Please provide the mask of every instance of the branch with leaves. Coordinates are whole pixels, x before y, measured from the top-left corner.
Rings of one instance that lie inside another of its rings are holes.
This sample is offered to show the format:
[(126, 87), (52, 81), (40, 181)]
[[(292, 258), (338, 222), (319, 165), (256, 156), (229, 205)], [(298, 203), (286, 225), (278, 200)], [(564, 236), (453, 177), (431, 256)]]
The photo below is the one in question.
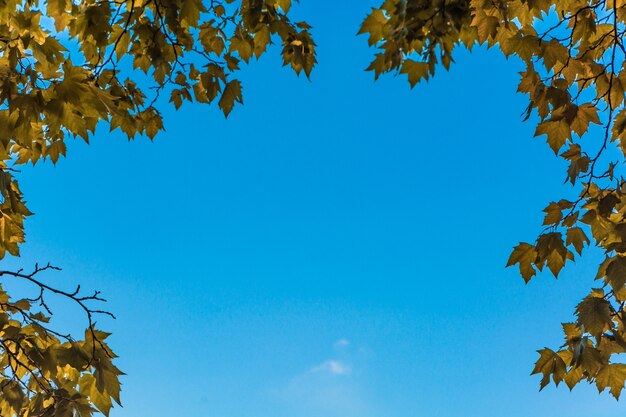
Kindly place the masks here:
[(534, 1), (522, 0), (387, 0), (364, 20), (360, 32), (369, 35), (369, 43), (379, 51), (369, 68), (378, 77), (384, 73), (407, 74), (411, 86), (434, 75), (440, 63), (446, 70), (453, 61), (452, 54), (456, 47), (463, 46), (469, 49), (478, 44), (496, 47), (507, 56), (515, 56), (525, 64), (517, 90), (530, 98), (525, 120), (535, 113), (539, 117), (535, 136), (546, 136), (549, 147), (568, 164), (565, 182), (579, 189), (578, 198), (573, 201), (562, 199), (551, 203), (545, 208), (544, 229), (533, 243), (522, 242), (514, 248), (506, 266), (518, 265), (526, 283), (546, 267), (556, 277), (568, 262), (583, 254), (585, 247), (593, 243), (604, 251), (605, 259), (599, 266), (594, 287), (575, 309), (576, 322), (563, 324), (565, 343), (557, 350), (543, 349), (532, 373), (542, 374), (541, 389), (552, 380), (557, 385), (563, 381), (571, 388), (584, 379), (595, 384), (600, 391), (607, 389), (618, 399), (626, 380), (626, 364), (620, 362), (618, 354), (626, 353), (626, 328), (624, 324), (626, 297), (626, 181), (620, 172), (626, 157), (626, 51), (623, 40), (626, 29), (626, 2), (619, 0)]
[[(17, 182), (18, 165), (48, 160), (55, 163), (66, 154), (66, 140), (79, 137), (88, 142), (98, 125), (106, 125), (112, 130), (120, 129), (129, 140), (140, 134), (152, 138), (165, 127), (158, 107), (166, 99), (178, 110), (185, 102), (216, 103), (227, 117), (237, 103), (243, 103), (242, 84), (236, 77), (240, 66), (262, 56), (272, 43), (278, 43), (284, 66), (308, 77), (316, 61), (315, 45), (306, 22), (294, 22), (288, 17), (292, 0), (85, 0), (11, 0), (0, 4), (0, 187), (0, 259), (8, 253), (17, 257), (25, 239), (24, 222), (31, 215)], [(54, 288), (38, 277), (57, 268), (48, 265), (28, 273), (21, 271), (0, 271), (0, 278), (21, 280), (34, 287), (36, 293), (30, 298), (12, 300), (0, 284), (0, 415), (4, 417), (18, 416), (63, 417), (89, 416), (98, 411), (107, 415), (114, 402), (120, 403), (119, 370), (111, 363), (115, 356), (105, 341), (109, 335), (95, 328), (95, 316), (102, 315), (113, 317), (112, 313), (92, 307), (94, 302), (104, 301), (99, 292), (83, 295), (78, 287), (71, 292)], [(49, 325), (53, 310), (49, 300), (50, 296), (60, 297), (84, 312), (87, 324), (83, 340), (77, 340), (69, 334)]]
[[(281, 53), (284, 65), (289, 66), (298, 74), (304, 72), (308, 77), (315, 63), (315, 44), (309, 32), (310, 26), (303, 22), (292, 22), (288, 16), (291, 0), (187, 0), (91, 0), (76, 2), (69, 0), (32, 1), (15, 0), (0, 4), (0, 132), (0, 195), (0, 259), (7, 252), (16, 256), (24, 239), (24, 219), (32, 213), (26, 208), (11, 166), (49, 159), (55, 164), (66, 152), (66, 139), (79, 137), (87, 141), (102, 121), (112, 130), (119, 129), (130, 139), (142, 134), (152, 138), (165, 127), (157, 105), (166, 93), (176, 110), (185, 102), (216, 103), (227, 117), (237, 103), (243, 103), (242, 86), (236, 76), (241, 64), (262, 56), (275, 40), (282, 46)], [(54, 28), (42, 25), (42, 20), (53, 21)]]
[[(33, 297), (12, 300), (0, 284), (0, 416), (90, 416), (98, 410), (107, 416), (114, 402), (120, 403), (120, 383), (118, 378), (123, 373), (111, 362), (116, 356), (105, 342), (109, 334), (96, 329), (94, 320), (97, 315), (114, 316), (110, 313), (90, 306), (95, 302), (106, 302), (97, 291), (89, 295), (81, 294), (80, 286), (71, 292), (52, 287), (40, 278), (43, 273), (60, 270), (48, 264), (42, 268), (36, 265), (33, 271), (26, 273), (22, 270), (14, 271), (0, 271), (0, 277), (22, 281), (33, 289)], [(70, 334), (51, 327), (53, 307), (48, 299), (48, 295), (55, 295), (75, 305), (84, 313), (87, 324), (83, 340), (78, 340)]]

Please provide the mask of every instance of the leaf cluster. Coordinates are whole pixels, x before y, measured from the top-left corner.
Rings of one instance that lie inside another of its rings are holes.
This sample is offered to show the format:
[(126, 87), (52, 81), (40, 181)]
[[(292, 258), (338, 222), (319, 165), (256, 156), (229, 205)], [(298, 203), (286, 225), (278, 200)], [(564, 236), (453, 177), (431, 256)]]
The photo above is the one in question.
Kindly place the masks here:
[[(39, 280), (38, 275), (47, 270), (56, 269), (48, 265), (43, 268), (36, 267), (32, 273), (26, 274), (21, 271), (0, 271), (0, 276), (18, 279), (33, 285), (38, 296), (13, 300), (0, 285), (0, 414), (7, 417), (16, 416), (69, 417), (90, 416), (97, 412), (108, 415), (114, 401), (120, 405), (120, 387), (119, 376), (123, 374), (112, 362), (115, 356), (105, 342), (109, 334), (96, 330), (92, 317), (96, 314), (109, 314), (102, 311), (93, 310), (87, 305), (91, 301), (102, 301), (97, 292), (89, 296), (80, 295), (80, 287), (73, 292), (66, 292), (52, 288)], [(45, 296), (50, 293), (54, 293), (74, 302), (87, 314), (88, 326), (81, 341), (52, 328), (51, 324), (52, 310)]]
[[(541, 389), (552, 380), (557, 385), (563, 381), (571, 388), (583, 379), (595, 383), (600, 392), (607, 389), (618, 399), (626, 380), (626, 365), (619, 362), (619, 354), (626, 352), (626, 331), (624, 327), (626, 296), (626, 181), (618, 173), (626, 155), (626, 51), (623, 40), (626, 29), (626, 2), (618, 0), (387, 0), (366, 17), (359, 33), (369, 34), (369, 43), (378, 50), (369, 68), (377, 77), (386, 72), (406, 73), (411, 86), (433, 75), (440, 64), (449, 69), (455, 47), (462, 46), (470, 49), (480, 44), (498, 48), (504, 55), (518, 57), (525, 65), (517, 90), (529, 97), (526, 120), (534, 113), (539, 119), (534, 136), (545, 136), (548, 146), (567, 164), (565, 182), (579, 189), (579, 197), (574, 201), (563, 199), (550, 203), (545, 209), (544, 230), (533, 243), (522, 242), (514, 248), (506, 266), (518, 265), (523, 279), (527, 282), (546, 267), (556, 277), (567, 263), (591, 244), (601, 247), (606, 255), (595, 278), (601, 284), (577, 305), (575, 312), (576, 322), (564, 324), (565, 344), (557, 351), (546, 348), (541, 351), (533, 373), (542, 374)], [(611, 146), (617, 147), (617, 161), (608, 160), (605, 151)]]
[(66, 153), (66, 138), (79, 137), (87, 141), (99, 124), (105, 124), (112, 130), (119, 129), (130, 139), (140, 134), (152, 138), (163, 129), (162, 115), (155, 105), (161, 95), (168, 94), (170, 102), (178, 109), (185, 102), (216, 103), (227, 116), (236, 104), (243, 102), (242, 84), (235, 76), (242, 63), (264, 54), (271, 43), (277, 40), (282, 47), (283, 63), (298, 73), (309, 75), (315, 63), (315, 45), (306, 22), (291, 22), (288, 16), (291, 0), (211, 0), (89, 0), (77, 2), (69, 0), (8, 0), (0, 3), (0, 129), (3, 133), (0, 142), (0, 259), (7, 252), (16, 255), (24, 238), (24, 218), (31, 214), (25, 205), (14, 176), (15, 165), (49, 159), (54, 163)]
[[(8, 253), (18, 257), (20, 244), (25, 241), (24, 220), (30, 214), (15, 177), (19, 165), (48, 160), (55, 164), (66, 152), (66, 139), (79, 137), (88, 142), (98, 126), (107, 125), (111, 131), (118, 129), (130, 139), (142, 134), (151, 138), (164, 129), (162, 116), (156, 105), (165, 99), (178, 110), (185, 102), (216, 103), (227, 117), (237, 103), (243, 103), (242, 85), (236, 75), (242, 64), (261, 57), (272, 43), (278, 44), (284, 66), (309, 77), (316, 60), (315, 45), (306, 22), (294, 22), (288, 17), (292, 0), (8, 0), (0, 2), (0, 130), (3, 134), (0, 138), (0, 260)], [(20, 279), (37, 289), (36, 297), (13, 301), (0, 285), (0, 416), (86, 417), (98, 412), (108, 415), (114, 403), (120, 404), (120, 370), (112, 363), (115, 356), (105, 342), (109, 335), (96, 329), (94, 319), (97, 314), (113, 315), (90, 307), (91, 302), (104, 301), (97, 292), (89, 296), (80, 295), (80, 286), (73, 293), (56, 289), (37, 279), (38, 274), (54, 268), (48, 266), (27, 274), (22, 271), (0, 271), (0, 277)], [(88, 324), (81, 341), (51, 326), (52, 310), (45, 297), (50, 294), (63, 298), (84, 312)]]

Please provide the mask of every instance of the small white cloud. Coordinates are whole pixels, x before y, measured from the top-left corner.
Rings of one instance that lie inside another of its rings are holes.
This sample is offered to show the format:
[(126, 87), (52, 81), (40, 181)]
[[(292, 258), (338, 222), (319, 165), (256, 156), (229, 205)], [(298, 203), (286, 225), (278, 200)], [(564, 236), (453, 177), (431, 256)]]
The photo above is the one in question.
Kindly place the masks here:
[(381, 414), (375, 412), (374, 406), (364, 390), (363, 374), (357, 371), (361, 367), (353, 360), (358, 360), (360, 355), (354, 356), (353, 348), (357, 348), (346, 338), (342, 338), (332, 343), (335, 353), (326, 360), (293, 377), (283, 386), (274, 390), (272, 394), (279, 403), (285, 412), (278, 414), (285, 415), (296, 415), (304, 417), (315, 417), (319, 416), (330, 417), (375, 417)]
[(347, 339), (345, 338), (343, 338), (338, 340), (334, 343), (334, 347), (337, 348), (344, 348), (350, 345), (350, 341)]
[(361, 382), (354, 378), (338, 377), (327, 372), (307, 372), (297, 376), (273, 394), (279, 405), (278, 410), (284, 411), (279, 415), (295, 415), (305, 417), (376, 417), (372, 410), (372, 406), (361, 388)]
[(328, 360), (312, 368), (310, 372), (315, 373), (321, 373), (319, 372), (329, 373), (333, 375), (348, 375), (351, 371), (351, 367), (348, 365), (336, 360)]

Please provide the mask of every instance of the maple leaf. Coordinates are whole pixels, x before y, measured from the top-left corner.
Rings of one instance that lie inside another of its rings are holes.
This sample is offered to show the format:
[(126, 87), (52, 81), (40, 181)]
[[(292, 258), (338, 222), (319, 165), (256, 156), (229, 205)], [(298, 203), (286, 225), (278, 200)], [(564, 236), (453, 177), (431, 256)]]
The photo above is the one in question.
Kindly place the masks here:
[(381, 9), (372, 8), (372, 11), (366, 18), (363, 22), (357, 34), (362, 34), (369, 33), (369, 39), (368, 41), (370, 46), (375, 45), (384, 38), (385, 32), (385, 26), (388, 20)]
[(593, 336), (598, 337), (609, 327), (611, 327), (612, 323), (611, 315), (612, 311), (611, 304), (602, 297), (588, 296), (577, 306), (576, 313), (578, 320), (578, 324)]
[(619, 399), (621, 392), (624, 387), (624, 384), (626, 380), (626, 364), (608, 364), (600, 369), (595, 378), (597, 388), (600, 393), (608, 387), (610, 389), (610, 393), (617, 399)]
[(412, 88), (419, 82), (423, 79), (428, 79), (429, 75), (429, 67), (428, 63), (411, 60), (404, 60), (400, 73), (409, 75), (407, 76)]
[(236, 102), (243, 103), (241, 84), (238, 80), (232, 80), (226, 84), (225, 88), (219, 101), (219, 106), (223, 111), (226, 116), (228, 116), (232, 110)]
[(585, 244), (589, 245), (590, 241), (582, 229), (578, 227), (570, 227), (566, 232), (566, 245), (573, 245), (575, 249), (579, 255), (581, 254)]
[(565, 120), (561, 119), (562, 120), (547, 120), (540, 123), (537, 127), (535, 132), (535, 136), (546, 135), (548, 143), (556, 155), (566, 142), (571, 139), (571, 131), (569, 126)]
[(564, 361), (558, 353), (548, 348), (543, 349), (538, 351), (540, 357), (537, 361), (531, 375), (542, 373), (543, 377), (540, 384), (540, 390), (549, 384), (551, 376), (557, 386), (562, 381), (565, 376), (567, 367)]
[(546, 225), (557, 224), (563, 219), (562, 208), (556, 203), (552, 202), (549, 206), (544, 209), (544, 211), (546, 214), (543, 224)]
[(520, 241), (520, 244), (515, 247), (509, 258), (506, 265), (507, 267), (519, 264), (520, 271), (525, 282), (529, 282), (532, 277), (537, 273), (533, 266), (535, 263), (538, 255), (534, 246)]

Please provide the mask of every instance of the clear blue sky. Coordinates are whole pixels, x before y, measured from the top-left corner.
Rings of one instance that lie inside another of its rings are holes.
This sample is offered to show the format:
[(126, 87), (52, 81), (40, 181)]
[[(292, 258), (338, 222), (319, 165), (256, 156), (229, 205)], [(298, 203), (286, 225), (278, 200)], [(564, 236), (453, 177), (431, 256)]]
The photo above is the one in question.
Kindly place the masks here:
[(411, 91), (403, 78), (388, 76), (374, 83), (372, 74), (364, 72), (372, 53), (364, 37), (354, 37), (370, 2), (304, 1), (293, 11), (313, 25), (321, 62), (309, 81), (281, 68), (277, 50), (244, 69), (245, 102), (226, 121), (217, 109), (194, 105), (165, 111), (167, 131), (152, 143), (144, 138), (129, 143), (119, 134), (100, 130), (89, 146), (74, 140), (66, 158), (55, 167), (48, 164), (25, 169), (20, 183), (36, 216), (28, 221), (28, 241), (20, 265), (51, 261), (65, 268), (64, 273), (48, 276), (55, 284), (102, 289), (119, 320), (99, 323), (114, 334), (110, 341), (127, 376), (123, 377), (123, 409), (116, 409), (112, 416), (311, 417), (422, 417), (614, 416), (626, 407), (583, 383), (570, 394), (565, 386), (538, 391), (539, 378), (529, 376), (539, 348), (561, 345), (560, 322), (571, 319), (574, 306), (591, 285), (596, 256), (568, 268), (557, 281), (545, 274), (526, 287), (516, 270), (504, 268), (510, 250), (518, 241), (535, 239), (546, 203), (570, 192), (562, 183), (566, 170), (541, 139), (532, 139), (534, 125), (520, 122), (527, 98), (515, 93), (520, 64), (504, 60), (497, 51), (459, 52), (453, 70)]

